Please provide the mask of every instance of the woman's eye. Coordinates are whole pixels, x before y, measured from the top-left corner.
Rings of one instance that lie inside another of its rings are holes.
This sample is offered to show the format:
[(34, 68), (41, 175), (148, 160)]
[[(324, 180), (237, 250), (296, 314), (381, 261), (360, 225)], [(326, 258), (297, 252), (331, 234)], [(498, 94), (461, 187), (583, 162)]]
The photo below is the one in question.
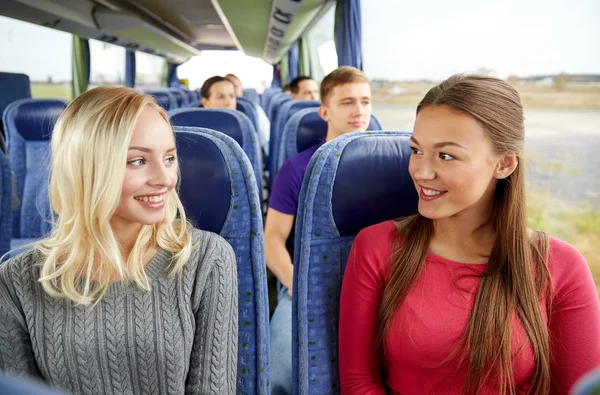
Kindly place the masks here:
[(128, 165), (136, 166), (140, 166), (145, 163), (144, 159), (135, 159), (128, 162)]
[(166, 162), (170, 164), (172, 164), (176, 162), (176, 158), (173, 156), (171, 157), (169, 157), (165, 159)]
[(411, 149), (413, 153), (413, 154), (417, 155), (421, 154), (421, 151), (418, 149), (414, 147), (411, 147)]
[(449, 161), (455, 159), (454, 157), (448, 154), (444, 153), (440, 153), (439, 157), (443, 160), (445, 161)]

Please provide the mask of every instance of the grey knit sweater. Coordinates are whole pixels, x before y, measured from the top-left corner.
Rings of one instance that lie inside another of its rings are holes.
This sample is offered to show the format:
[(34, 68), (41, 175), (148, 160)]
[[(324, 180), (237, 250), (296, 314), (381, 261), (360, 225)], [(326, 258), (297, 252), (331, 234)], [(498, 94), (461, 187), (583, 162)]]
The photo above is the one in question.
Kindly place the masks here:
[(218, 235), (194, 229), (193, 236), (195, 249), (181, 276), (168, 277), (169, 253), (161, 249), (145, 268), (153, 287), (149, 293), (132, 284), (114, 283), (96, 306), (76, 306), (71, 301), (49, 297), (38, 281), (42, 256), (37, 250), (25, 253), (0, 266), (0, 369), (22, 375), (36, 376), (64, 390), (76, 395), (99, 394), (114, 395), (129, 394), (234, 394), (236, 385), (238, 314), (236, 262), (232, 248)]

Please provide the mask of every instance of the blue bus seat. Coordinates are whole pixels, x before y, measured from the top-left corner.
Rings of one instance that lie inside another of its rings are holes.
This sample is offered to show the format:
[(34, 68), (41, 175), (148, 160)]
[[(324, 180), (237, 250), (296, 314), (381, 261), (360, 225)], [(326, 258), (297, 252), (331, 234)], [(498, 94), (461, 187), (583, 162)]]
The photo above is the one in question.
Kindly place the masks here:
[(254, 177), (247, 175), (252, 173), (252, 167), (246, 155), (232, 138), (213, 130), (201, 128), (174, 126), (180, 162), (180, 196), (189, 218), (195, 226), (221, 235), (231, 244), (236, 254), (238, 278), (239, 302), (238, 369), (236, 393), (251, 394), (269, 394), (269, 358), (268, 309), (263, 228), (257, 185)]
[(176, 100), (177, 106), (176, 108), (183, 108), (188, 107), (190, 103), (189, 100), (189, 96), (186, 92), (184, 88), (181, 88), (172, 87), (168, 88), (162, 88), (166, 91), (170, 93), (174, 96)]
[(279, 166), (277, 166), (281, 143), (281, 138), (286, 124), (292, 115), (301, 110), (308, 108), (317, 108), (321, 105), (321, 101), (303, 100), (291, 100), (282, 104), (271, 129), (270, 142), (270, 155), (272, 155), (272, 159), (270, 162), (271, 166), (269, 169), (272, 176), (271, 179), (273, 181), (275, 172), (278, 170)]
[[(327, 133), (327, 123), (319, 116), (317, 108), (306, 108), (298, 111), (290, 117), (284, 128), (279, 145), (278, 157), (274, 169), (274, 176), (288, 158), (324, 141)], [(368, 130), (373, 131), (382, 129), (381, 122), (372, 114)]]
[(12, 229), (12, 172), (9, 163), (8, 157), (2, 152), (0, 152), (0, 181), (1, 185), (0, 194), (0, 258), (11, 249)]
[(266, 114), (268, 117), (272, 125), (274, 124), (277, 114), (281, 105), (285, 102), (291, 100), (291, 96), (287, 93), (275, 93), (269, 102), (268, 107), (266, 110)]
[(353, 240), (361, 229), (383, 221), (411, 215), (417, 212), (418, 197), (408, 170), (408, 162), (412, 152), (409, 145), (410, 134), (405, 132), (358, 132), (341, 136), (322, 146), (311, 159), (302, 186), (295, 231), (293, 315), (293, 374), (294, 394), (340, 394), (338, 363), (338, 334), (339, 300), (344, 269)]
[(259, 105), (259, 96), (256, 90), (252, 88), (245, 88), (247, 89), (243, 89), (243, 98), (249, 101), (253, 104), (255, 105)]
[(281, 88), (275, 87), (270, 87), (265, 90), (261, 96), (261, 105), (266, 114), (268, 115), (268, 109), (271, 101), (273, 97), (276, 93), (282, 93), (282, 92)]
[(255, 107), (253, 103), (246, 99), (238, 97), (236, 101), (236, 109), (241, 112), (245, 114), (250, 120), (253, 126), (255, 131), (258, 131), (258, 115)]
[[(30, 82), (29, 77), (25, 74), (2, 72), (0, 72), (0, 115), (4, 112), (5, 108), (12, 102), (22, 99), (31, 98)], [(6, 141), (3, 123), (0, 118), (0, 149), (2, 152), (6, 152)]]
[(151, 89), (144, 92), (148, 94), (152, 95), (158, 104), (166, 111), (174, 110), (178, 108), (177, 100), (173, 94), (167, 91), (158, 89)]
[(236, 110), (222, 109), (190, 108), (170, 111), (169, 115), (172, 125), (177, 126), (183, 126), (202, 127), (216, 130), (233, 138), (242, 148), (248, 157), (252, 166), (259, 190), (262, 190), (262, 156), (257, 134), (254, 130), (250, 120), (242, 113)]
[(65, 393), (55, 388), (49, 387), (44, 383), (33, 378), (19, 377), (4, 372), (0, 372), (0, 394), (7, 395), (66, 395)]
[[(13, 228), (12, 235), (14, 239), (36, 239), (41, 237), (49, 231), (51, 227), (49, 220), (50, 210), (47, 192), (50, 161), (50, 137), (56, 121), (67, 106), (66, 101), (54, 99), (24, 99), (12, 103), (5, 110), (3, 117), (6, 128), (8, 155), (10, 164), (16, 179), (16, 194), (21, 202), (19, 209), (13, 213)], [(23, 240), (12, 240), (15, 245), (23, 244)]]

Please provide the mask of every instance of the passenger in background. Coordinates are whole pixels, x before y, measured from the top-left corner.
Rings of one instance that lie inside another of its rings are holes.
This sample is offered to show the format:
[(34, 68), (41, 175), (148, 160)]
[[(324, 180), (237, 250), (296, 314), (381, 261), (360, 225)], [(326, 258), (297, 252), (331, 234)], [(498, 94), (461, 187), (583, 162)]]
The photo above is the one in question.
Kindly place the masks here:
[[(293, 250), (293, 232), (298, 203), (298, 199), (305, 171), (312, 156), (321, 145), (321, 143), (288, 159), (283, 165), (277, 174), (273, 184), (266, 220), (265, 233), (265, 248), (267, 265), (280, 282), (277, 305), (271, 320), (271, 386), (273, 395), (292, 394), (292, 359), (291, 355), (292, 345), (292, 302), (293, 266), (292, 262)], [(371, 115), (371, 92), (367, 77), (363, 72), (355, 68), (346, 66), (337, 69), (324, 78), (321, 84), (321, 92), (322, 104), (319, 108), (319, 114), (328, 124), (326, 142), (347, 133), (366, 130), (369, 124)]]
[[(259, 140), (265, 156), (269, 154), (270, 126), (270, 122), (262, 107), (258, 105), (254, 105), (255, 110), (257, 115), (257, 125), (259, 136)], [(226, 75), (227, 79), (232, 82), (235, 88), (235, 93), (237, 97), (243, 97), (243, 86), (240, 80), (236, 75), (230, 73)], [(263, 163), (267, 162), (263, 159)]]
[(509, 83), (492, 77), (473, 75), (455, 75), (430, 90), (419, 104), (411, 142), (412, 152), (408, 169), (419, 196), (417, 215), (383, 223), (363, 229), (354, 241), (345, 270), (341, 298), (339, 328), (339, 361), (342, 394), (533, 394), (568, 394), (575, 381), (600, 364), (600, 305), (590, 270), (581, 254), (571, 245), (538, 231), (528, 229), (525, 206), (524, 117), (519, 94)]
[(292, 100), (319, 100), (319, 88), (316, 82), (312, 78), (304, 76), (299, 76), (292, 80), (289, 85), (289, 88)]
[(236, 110), (236, 96), (234, 84), (227, 78), (219, 76), (213, 76), (205, 81), (200, 90), (201, 96), (201, 103), (204, 108), (227, 109)]
[(72, 394), (96, 394), (103, 389), (110, 393), (235, 394), (236, 381), (238, 325), (236, 260), (231, 246), (217, 235), (194, 229), (189, 225), (177, 192), (178, 166), (175, 139), (166, 114), (150, 97), (128, 88), (100, 87), (88, 91), (77, 97), (60, 116), (53, 131), (51, 142), (50, 200), (55, 217), (51, 235), (33, 245), (34, 249), (10, 260), (0, 266), (0, 369), (13, 374), (41, 378)]

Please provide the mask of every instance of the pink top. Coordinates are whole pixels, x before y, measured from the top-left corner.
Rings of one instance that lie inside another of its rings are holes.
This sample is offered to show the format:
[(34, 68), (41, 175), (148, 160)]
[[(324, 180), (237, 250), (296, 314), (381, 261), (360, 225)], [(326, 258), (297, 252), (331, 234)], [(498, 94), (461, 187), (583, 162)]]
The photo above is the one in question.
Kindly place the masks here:
[[(466, 367), (455, 373), (456, 363), (439, 366), (455, 348), (466, 327), (480, 277), (476, 276), (484, 271), (485, 264), (465, 264), (448, 260), (429, 253), (423, 271), (393, 319), (392, 328), (387, 336), (388, 370), (387, 386), (396, 394), (460, 394), (466, 381)], [(339, 360), (342, 394), (385, 394), (374, 351), (379, 308), (385, 282), (390, 266), (390, 253), (397, 230), (394, 222), (388, 221), (362, 230), (355, 240), (346, 267), (341, 295), (339, 341)], [(549, 330), (551, 339), (553, 394), (566, 394), (578, 378), (600, 365), (600, 304), (590, 271), (582, 255), (573, 246), (554, 238), (550, 238), (549, 267), (553, 285), (554, 302)], [(519, 352), (519, 347), (527, 338), (519, 319), (515, 319), (511, 329), (512, 345), (515, 355), (513, 362), (513, 374), (519, 394), (528, 391), (527, 380), (534, 368), (533, 355), (529, 345)], [(497, 389), (486, 387), (480, 394), (497, 394)], [(547, 317), (546, 310), (542, 303), (542, 314)]]

